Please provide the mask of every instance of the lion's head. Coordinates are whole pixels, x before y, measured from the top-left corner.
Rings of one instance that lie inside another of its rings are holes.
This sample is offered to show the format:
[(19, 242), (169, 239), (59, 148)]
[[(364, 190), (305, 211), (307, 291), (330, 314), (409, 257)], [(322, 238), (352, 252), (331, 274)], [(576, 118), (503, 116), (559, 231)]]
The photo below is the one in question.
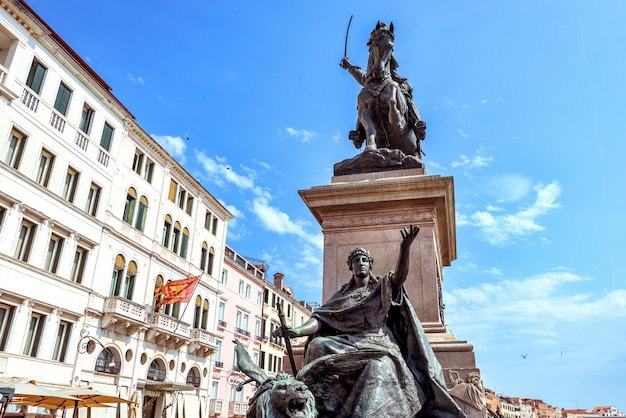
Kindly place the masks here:
[(250, 401), (247, 413), (247, 418), (317, 418), (317, 413), (314, 396), (305, 384), (286, 373), (280, 371), (276, 377), (268, 377), (266, 373), (252, 361), (245, 348), (239, 340), (233, 340), (236, 344), (237, 364), (241, 370), (260, 386)]
[(249, 408), (248, 417), (265, 418), (313, 418), (317, 417), (317, 412), (315, 406), (315, 400), (313, 395), (305, 384), (284, 373), (279, 373), (276, 378), (269, 378), (263, 383), (252, 400)]

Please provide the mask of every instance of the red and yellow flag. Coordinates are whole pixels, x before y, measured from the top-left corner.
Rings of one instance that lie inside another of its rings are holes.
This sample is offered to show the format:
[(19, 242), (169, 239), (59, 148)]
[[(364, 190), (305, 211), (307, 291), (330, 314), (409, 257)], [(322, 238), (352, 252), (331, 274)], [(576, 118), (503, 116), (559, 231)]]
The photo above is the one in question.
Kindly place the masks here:
[(201, 276), (198, 276), (169, 282), (155, 290), (154, 295), (154, 299), (159, 301), (155, 307), (155, 311), (159, 310), (161, 306), (181, 302), (189, 302), (192, 294)]

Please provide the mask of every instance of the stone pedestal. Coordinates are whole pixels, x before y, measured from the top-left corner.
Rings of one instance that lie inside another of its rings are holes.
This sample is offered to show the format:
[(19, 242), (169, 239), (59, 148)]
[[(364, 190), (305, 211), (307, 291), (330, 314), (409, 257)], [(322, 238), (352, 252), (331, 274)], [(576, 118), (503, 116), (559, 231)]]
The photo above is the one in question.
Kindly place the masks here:
[(406, 285), (412, 303), (426, 332), (431, 345), (444, 369), (465, 370), (476, 369), (472, 344), (457, 339), (447, 331), (445, 327), (441, 285), (443, 280), (442, 268), (449, 265), (456, 257), (456, 235), (453, 178), (436, 175), (426, 175), (423, 168), (338, 176), (333, 177), (331, 184), (298, 191), (322, 228), (324, 240), (323, 301), (327, 299), (351, 278), (346, 258), (350, 251), (358, 246), (369, 249), (374, 259), (373, 272), (378, 276), (395, 269), (401, 240), (400, 229), (411, 224), (420, 226), (420, 232), (412, 246), (410, 269)]

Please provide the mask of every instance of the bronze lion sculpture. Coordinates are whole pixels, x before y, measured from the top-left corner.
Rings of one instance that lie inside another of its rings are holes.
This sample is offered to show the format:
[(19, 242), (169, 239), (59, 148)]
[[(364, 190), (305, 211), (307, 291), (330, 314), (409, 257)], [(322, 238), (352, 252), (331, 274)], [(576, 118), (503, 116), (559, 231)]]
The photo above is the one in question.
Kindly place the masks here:
[(236, 339), (237, 364), (242, 371), (250, 377), (250, 381), (256, 382), (258, 387), (254, 396), (250, 400), (246, 418), (316, 418), (315, 398), (306, 385), (285, 372), (279, 372), (276, 377), (268, 377), (266, 373), (252, 361), (244, 346)]

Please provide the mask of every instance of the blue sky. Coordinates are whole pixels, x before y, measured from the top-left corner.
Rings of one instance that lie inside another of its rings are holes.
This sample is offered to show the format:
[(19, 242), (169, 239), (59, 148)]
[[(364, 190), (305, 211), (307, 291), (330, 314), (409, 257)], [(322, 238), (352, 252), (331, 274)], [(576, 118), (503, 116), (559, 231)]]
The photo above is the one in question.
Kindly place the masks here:
[(30, 0), (31, 6), (107, 81), (138, 122), (237, 216), (229, 225), (228, 245), (247, 257), (266, 260), (272, 273), (281, 271), (300, 299), (321, 302), (322, 232), (296, 191), (330, 183), (333, 164), (357, 154), (346, 134), (355, 126), (358, 84), (338, 65), (343, 55), (345, 31), (350, 15), (354, 15), (348, 43), (348, 58), (357, 65), (366, 66), (368, 35), (378, 20), (395, 23), (396, 32), (395, 55), (400, 64), (399, 72), (413, 85), (415, 100), (428, 127), (424, 148), (427, 173), (455, 177), (458, 259), (443, 271), (447, 323), (457, 337), (473, 344), (486, 386), (509, 396), (534, 397), (563, 408), (592, 408), (597, 405), (614, 405), (626, 411), (626, 227), (624, 222), (626, 165), (626, 5), (622, 0), (415, 2), (384, 1), (182, 1), (174, 2), (122, 1)]

